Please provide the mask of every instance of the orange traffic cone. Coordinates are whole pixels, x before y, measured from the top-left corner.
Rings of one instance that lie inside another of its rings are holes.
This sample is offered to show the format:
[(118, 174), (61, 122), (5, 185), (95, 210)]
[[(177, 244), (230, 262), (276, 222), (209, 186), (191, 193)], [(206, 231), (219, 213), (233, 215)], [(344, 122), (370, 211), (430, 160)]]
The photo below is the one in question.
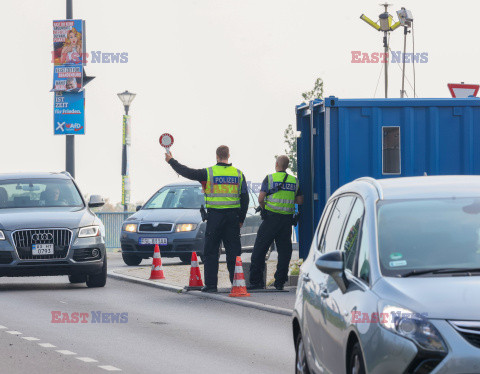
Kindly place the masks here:
[(228, 295), (231, 297), (242, 297), (249, 296), (251, 295), (247, 292), (245, 280), (243, 270), (241, 258), (240, 256), (237, 256), (236, 259), (235, 271), (233, 283), (231, 293)]
[(152, 265), (151, 271), (151, 275), (149, 279), (165, 279), (164, 273), (163, 271), (161, 258), (160, 254), (160, 250), (158, 244), (155, 246)]
[(192, 252), (190, 276), (189, 285), (187, 288), (189, 290), (196, 290), (200, 289), (204, 286), (199, 266), (196, 252)]

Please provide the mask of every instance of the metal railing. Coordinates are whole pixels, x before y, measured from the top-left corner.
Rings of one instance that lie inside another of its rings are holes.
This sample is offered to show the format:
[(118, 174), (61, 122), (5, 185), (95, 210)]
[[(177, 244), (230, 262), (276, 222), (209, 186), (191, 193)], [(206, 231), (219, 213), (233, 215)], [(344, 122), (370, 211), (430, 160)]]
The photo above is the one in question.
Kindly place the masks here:
[(122, 225), (125, 220), (131, 215), (135, 212), (97, 212), (96, 214), (103, 223), (105, 227), (105, 239), (107, 248), (120, 248), (120, 237)]

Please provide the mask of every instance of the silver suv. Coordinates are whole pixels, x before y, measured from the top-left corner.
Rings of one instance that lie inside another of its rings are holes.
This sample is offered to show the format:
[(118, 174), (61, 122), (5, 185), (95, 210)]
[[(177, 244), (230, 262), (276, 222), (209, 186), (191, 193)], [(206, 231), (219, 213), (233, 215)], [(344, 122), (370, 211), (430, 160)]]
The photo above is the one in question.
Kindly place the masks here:
[(86, 283), (88, 287), (103, 287), (106, 282), (107, 265), (103, 225), (90, 208), (104, 205), (102, 197), (95, 195), (91, 196), (90, 201), (86, 204), (76, 184), (68, 173), (31, 173), (29, 174), (0, 174), (0, 276), (68, 275), (71, 283)]
[(301, 268), (293, 321), (293, 330), (297, 356), (296, 369), (297, 373), (442, 373), (480, 373), (480, 176), (420, 177), (375, 180), (370, 178), (362, 178), (340, 188), (328, 201), (312, 242), (309, 256)]

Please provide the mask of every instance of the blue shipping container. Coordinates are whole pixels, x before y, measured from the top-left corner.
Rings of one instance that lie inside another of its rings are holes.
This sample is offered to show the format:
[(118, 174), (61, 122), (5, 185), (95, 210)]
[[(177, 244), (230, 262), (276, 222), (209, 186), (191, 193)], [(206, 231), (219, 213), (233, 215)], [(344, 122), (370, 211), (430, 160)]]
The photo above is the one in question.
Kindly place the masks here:
[(442, 175), (480, 174), (480, 98), (452, 99), (341, 99), (332, 96), (321, 100), (316, 100), (296, 107), (297, 129), (300, 133), (297, 143), (298, 159), (298, 175), (305, 198), (299, 225), (299, 241), (300, 257), (305, 258), (308, 254), (312, 238), (325, 204), (330, 195), (341, 186), (360, 177), (386, 178), (403, 176)]

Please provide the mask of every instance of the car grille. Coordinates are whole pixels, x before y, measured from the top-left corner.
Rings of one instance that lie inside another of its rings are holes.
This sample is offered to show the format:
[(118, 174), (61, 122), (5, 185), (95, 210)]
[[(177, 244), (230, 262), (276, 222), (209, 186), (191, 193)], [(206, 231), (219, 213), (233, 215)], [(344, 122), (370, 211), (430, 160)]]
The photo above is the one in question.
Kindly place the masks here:
[(460, 334), (466, 340), (471, 344), (476, 347), (480, 348), (480, 321), (449, 321), (453, 326)]
[(161, 223), (157, 224), (149, 223), (142, 223), (144, 224), (140, 224), (139, 231), (140, 232), (171, 232), (173, 227), (173, 224), (167, 223)]
[[(67, 256), (72, 236), (72, 232), (67, 229), (37, 229), (39, 230), (30, 229), (28, 230), (18, 230), (13, 233), (13, 239), (19, 258), (23, 260), (59, 259), (63, 259)], [(54, 244), (54, 255), (32, 255), (32, 244)]]

